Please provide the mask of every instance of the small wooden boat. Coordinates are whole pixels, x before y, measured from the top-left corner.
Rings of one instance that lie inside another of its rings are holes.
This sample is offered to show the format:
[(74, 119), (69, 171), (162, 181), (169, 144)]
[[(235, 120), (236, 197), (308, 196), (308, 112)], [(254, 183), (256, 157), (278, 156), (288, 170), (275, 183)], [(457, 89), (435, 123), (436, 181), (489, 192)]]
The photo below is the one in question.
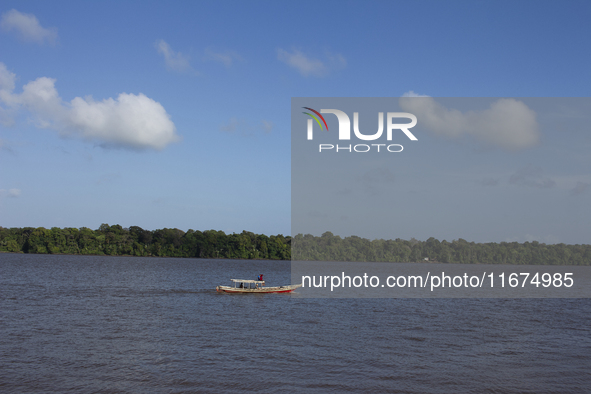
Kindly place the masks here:
[(221, 285), (216, 287), (216, 291), (220, 292), (231, 293), (286, 293), (291, 292), (298, 288), (302, 286), (301, 284), (293, 285), (269, 287), (265, 287), (265, 281), (252, 280), (238, 279), (231, 279), (234, 285), (235, 286), (223, 286)]

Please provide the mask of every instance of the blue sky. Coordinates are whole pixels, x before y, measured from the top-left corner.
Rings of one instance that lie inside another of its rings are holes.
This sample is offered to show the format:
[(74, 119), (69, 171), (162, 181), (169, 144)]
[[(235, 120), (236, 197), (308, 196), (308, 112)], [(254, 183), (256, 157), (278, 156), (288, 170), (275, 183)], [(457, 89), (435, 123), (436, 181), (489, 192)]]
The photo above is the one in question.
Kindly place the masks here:
[[(147, 228), (214, 229), (232, 233), (244, 230), (268, 234), (290, 234), (290, 103), (292, 97), (398, 97), (410, 91), (435, 97), (586, 97), (591, 87), (591, 61), (589, 47), (591, 7), (588, 2), (499, 1), (241, 2), (79, 2), (1, 1), (0, 6), (0, 220), (2, 227), (97, 227), (104, 223)], [(507, 176), (529, 166), (546, 172), (541, 177), (552, 178), (549, 162), (556, 159), (579, 188), (576, 205), (589, 196), (590, 163), (581, 147), (589, 143), (589, 136), (575, 135), (581, 159), (575, 166), (546, 153), (558, 135), (543, 135), (541, 145), (512, 154), (514, 163)], [(574, 243), (589, 242), (579, 226), (577, 232), (524, 231), (503, 235), (504, 226), (477, 234), (475, 241), (529, 240)], [(468, 229), (463, 236), (461, 227), (451, 232), (437, 231), (437, 238), (472, 240)], [(573, 155), (564, 145), (561, 158)], [(425, 170), (434, 164), (424, 160)], [(443, 144), (458, 144), (444, 139)], [(497, 155), (509, 154), (497, 149)]]

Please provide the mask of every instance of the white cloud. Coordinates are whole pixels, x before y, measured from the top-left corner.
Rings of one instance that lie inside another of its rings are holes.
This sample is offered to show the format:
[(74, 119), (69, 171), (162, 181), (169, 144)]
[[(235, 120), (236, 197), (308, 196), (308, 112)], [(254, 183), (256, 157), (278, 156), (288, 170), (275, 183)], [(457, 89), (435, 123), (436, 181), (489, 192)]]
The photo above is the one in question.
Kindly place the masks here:
[(223, 132), (227, 132), (232, 133), (236, 131), (239, 127), (244, 125), (246, 123), (242, 120), (240, 120), (234, 117), (232, 117), (227, 123), (220, 125), (219, 130)]
[(64, 122), (67, 115), (67, 109), (64, 105), (54, 85), (56, 80), (51, 78), (41, 77), (28, 83), (23, 88), (23, 92), (19, 95), (14, 95), (16, 102), (30, 111), (35, 117), (37, 127), (48, 128), (53, 128)]
[[(180, 52), (175, 52), (168, 43), (161, 39), (154, 44), (157, 50), (164, 58), (167, 69), (181, 73), (187, 73), (197, 75), (201, 74), (192, 67), (188, 56)], [(207, 61), (213, 61), (223, 64), (226, 68), (230, 68), (235, 62), (244, 60), (237, 52), (229, 50), (221, 51), (215, 51), (210, 48), (206, 48), (198, 60), (202, 62)]]
[(410, 90), (412, 91), (407, 92), (402, 95), (402, 97), (431, 97), (427, 95), (422, 95), (414, 92), (414, 91)]
[(207, 48), (205, 51), (205, 60), (210, 60), (219, 62), (223, 64), (228, 68), (232, 66), (235, 61), (241, 61), (242, 57), (233, 51), (216, 52), (211, 49)]
[(277, 50), (279, 60), (296, 69), (301, 74), (304, 76), (324, 76), (327, 72), (327, 68), (320, 60), (309, 58), (299, 51), (294, 49), (292, 54), (282, 49)]
[(263, 119), (262, 122), (262, 128), (265, 133), (269, 133), (273, 130), (274, 126), (274, 124), (272, 121), (268, 121)]
[(399, 102), (402, 109), (416, 115), (420, 124), (435, 133), (450, 138), (457, 138), (467, 135), (471, 135), (483, 143), (511, 150), (522, 149), (536, 145), (539, 141), (539, 132), (535, 112), (522, 102), (511, 98), (507, 99), (500, 99), (492, 103), (488, 109), (480, 111), (469, 111), (465, 112), (455, 109), (449, 109), (428, 96), (419, 95), (411, 91), (406, 93), (400, 98)]
[(13, 9), (2, 14), (0, 21), (0, 27), (5, 31), (15, 31), (24, 41), (35, 42), (39, 44), (42, 44), (46, 42), (52, 45), (57, 41), (57, 28), (45, 28), (41, 26), (38, 20), (34, 15), (22, 13), (14, 9)]
[(16, 75), (8, 70), (5, 64), (0, 63), (0, 99), (7, 97), (6, 95), (11, 93), (14, 90), (15, 86)]
[(16, 75), (8, 70), (4, 64), (0, 62), (0, 104), (3, 104), (7, 107), (0, 106), (0, 124), (7, 126), (11, 125), (13, 123), (14, 107), (15, 105), (12, 93), (15, 87)]
[(174, 124), (162, 105), (141, 93), (137, 94), (120, 93), (116, 100), (112, 98), (96, 101), (90, 96), (84, 98), (76, 97), (68, 103), (62, 101), (55, 87), (55, 79), (41, 77), (25, 85), (21, 94), (13, 94), (14, 85), (9, 82), (2, 82), (2, 75), (6, 76), (6, 67), (0, 62), (0, 101), (7, 105), (27, 109), (33, 116), (37, 127), (50, 128), (59, 132), (61, 136), (81, 138), (88, 141), (97, 142), (105, 146), (141, 149), (149, 148), (159, 150), (180, 139), (176, 132)]
[(9, 197), (14, 198), (18, 198), (21, 194), (21, 190), (16, 188), (12, 188), (8, 190), (4, 189), (0, 189), (0, 197), (8, 196)]
[(103, 141), (109, 145), (132, 147), (141, 149), (150, 148), (161, 150), (171, 143), (179, 140), (174, 124), (161, 104), (142, 94), (135, 95), (133, 94), (121, 93), (116, 100), (111, 98), (96, 102), (91, 98), (84, 99), (77, 97), (71, 101), (71, 106), (67, 120), (74, 133), (82, 136), (86, 139)]
[(510, 184), (538, 188), (542, 189), (547, 188), (552, 188), (556, 185), (555, 181), (547, 177), (543, 177), (543, 172), (541, 168), (529, 165), (520, 169), (510, 176), (509, 181)]
[(165, 61), (166, 67), (170, 70), (183, 73), (197, 73), (191, 66), (189, 62), (189, 58), (185, 55), (180, 52), (173, 51), (169, 44), (162, 39), (156, 41), (155, 46), (158, 52), (164, 57)]
[(14, 153), (14, 151), (11, 145), (8, 141), (0, 139), (0, 150), (10, 153)]
[(307, 56), (299, 50), (295, 49), (290, 52), (280, 48), (277, 51), (278, 60), (282, 61), (298, 71), (302, 75), (306, 77), (311, 76), (321, 77), (327, 75), (330, 71), (342, 68), (346, 66), (346, 60), (341, 54), (334, 54), (327, 52), (325, 55), (327, 61), (323, 61)]
[(330, 52), (326, 52), (325, 55), (328, 60), (329, 66), (329, 68), (336, 69), (338, 69), (346, 67), (347, 63), (345, 57), (340, 54), (334, 54)]

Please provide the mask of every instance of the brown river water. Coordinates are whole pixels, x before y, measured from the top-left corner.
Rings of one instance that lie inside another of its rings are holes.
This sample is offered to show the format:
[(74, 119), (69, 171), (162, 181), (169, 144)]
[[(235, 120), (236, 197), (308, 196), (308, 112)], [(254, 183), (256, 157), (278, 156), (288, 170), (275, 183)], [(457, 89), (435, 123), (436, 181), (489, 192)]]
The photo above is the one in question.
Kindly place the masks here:
[(287, 294), (219, 294), (214, 286), (228, 283), (230, 278), (254, 279), (262, 272), (268, 285), (282, 285), (290, 283), (290, 262), (157, 258), (0, 254), (0, 393), (151, 393), (272, 392), (279, 390), (304, 392), (475, 393), (591, 393), (591, 299), (306, 299)]

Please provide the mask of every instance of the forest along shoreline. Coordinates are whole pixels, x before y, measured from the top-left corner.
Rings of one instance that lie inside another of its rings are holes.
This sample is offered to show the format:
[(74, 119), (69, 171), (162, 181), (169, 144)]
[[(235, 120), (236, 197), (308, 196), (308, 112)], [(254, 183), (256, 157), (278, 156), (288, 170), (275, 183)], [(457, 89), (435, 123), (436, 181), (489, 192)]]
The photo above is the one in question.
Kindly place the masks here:
[(461, 238), (452, 242), (440, 241), (432, 237), (425, 241), (396, 239), (392, 240), (370, 240), (355, 236), (342, 238), (326, 231), (321, 237), (308, 234), (292, 236), (256, 234), (246, 231), (226, 235), (223, 231), (209, 230), (204, 231), (171, 229), (145, 230), (137, 226), (127, 228), (117, 225), (102, 224), (96, 231), (86, 228), (8, 228), (0, 227), (0, 252), (43, 254), (97, 255), (152, 257), (172, 257), (279, 260), (324, 261), (417, 262), (477, 264), (572, 265), (591, 265), (591, 245), (544, 244), (536, 241), (521, 243), (516, 242), (484, 243), (469, 242)]

